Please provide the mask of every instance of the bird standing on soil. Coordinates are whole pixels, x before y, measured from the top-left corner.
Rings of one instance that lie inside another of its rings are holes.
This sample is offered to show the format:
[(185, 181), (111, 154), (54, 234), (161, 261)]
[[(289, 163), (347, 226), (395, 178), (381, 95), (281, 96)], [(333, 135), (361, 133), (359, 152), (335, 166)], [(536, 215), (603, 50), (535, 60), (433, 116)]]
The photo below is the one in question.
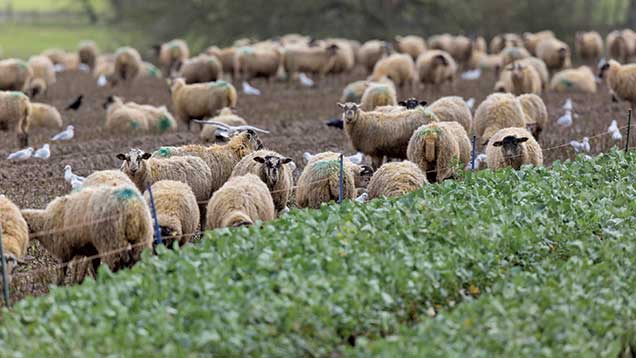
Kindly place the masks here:
[(55, 141), (68, 140), (72, 139), (74, 136), (74, 127), (70, 124), (64, 131), (59, 133), (54, 136), (51, 140)]
[(44, 144), (43, 147), (36, 150), (33, 156), (35, 158), (44, 159), (48, 159), (50, 156), (50, 149), (49, 144)]
[(252, 87), (247, 81), (244, 81), (242, 84), (243, 92), (247, 95), (254, 95), (259, 96), (261, 93), (261, 91), (256, 88)]
[(566, 110), (566, 113), (558, 119), (557, 124), (562, 125), (560, 126), (568, 127), (572, 125), (573, 121), (572, 116), (572, 112), (568, 110)]
[(299, 75), (299, 79), (301, 84), (306, 87), (314, 87), (315, 84), (313, 80), (304, 73), (300, 73)]
[(33, 153), (33, 149), (32, 147), (28, 147), (28, 148), (12, 153), (7, 157), (8, 160), (17, 161), (25, 160), (31, 158), (31, 157)]
[(85, 178), (74, 174), (70, 165), (66, 165), (64, 169), (64, 177), (65, 181), (69, 183), (73, 189), (79, 188), (83, 185)]
[(581, 142), (575, 141), (574, 140), (570, 142), (570, 144), (577, 153), (580, 152), (589, 152), (591, 149), (589, 142), (589, 138), (585, 136)]
[(79, 95), (74, 101), (65, 108), (65, 110), (72, 110), (76, 111), (81, 107), (83, 98), (83, 95)]
[(335, 118), (328, 120), (326, 123), (327, 126), (336, 128), (343, 129), (343, 125), (344, 123), (342, 119), (340, 118)]

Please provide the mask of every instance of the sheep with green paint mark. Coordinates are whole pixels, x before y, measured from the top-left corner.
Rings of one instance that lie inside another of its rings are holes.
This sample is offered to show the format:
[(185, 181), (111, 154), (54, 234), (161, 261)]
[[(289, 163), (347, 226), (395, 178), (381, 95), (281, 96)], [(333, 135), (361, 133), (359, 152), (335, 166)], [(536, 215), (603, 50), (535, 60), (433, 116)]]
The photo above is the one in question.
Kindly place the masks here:
[(440, 122), (438, 123), (431, 123), (418, 128), (413, 134), (408, 144), (407, 154), (408, 160), (418, 165), (421, 170), (425, 173), (429, 182), (439, 182), (452, 177), (455, 173), (454, 163), (460, 163), (463, 169), (470, 160), (471, 152), (471, 142), (464, 128), (458, 122)]
[(6, 59), (0, 61), (0, 90), (5, 91), (20, 91), (25, 92), (28, 88), (28, 86), (33, 76), (33, 72), (29, 65), (25, 61), (18, 59)]
[[(297, 183), (296, 200), (296, 205), (301, 208), (319, 208), (324, 203), (338, 200), (339, 194), (340, 162), (338, 153), (327, 152), (316, 155), (308, 162), (300, 176)], [(345, 159), (343, 166), (343, 199), (355, 199), (357, 195), (357, 185), (363, 177), (369, 176), (374, 172), (371, 168), (354, 164), (350, 161)]]
[(197, 84), (186, 84), (184, 79), (180, 78), (175, 80), (171, 88), (172, 98), (176, 119), (190, 127), (192, 119), (201, 119), (214, 116), (217, 111), (225, 107), (235, 107), (237, 102), (237, 94), (236, 90), (232, 84), (224, 81), (220, 81)]
[(116, 187), (98, 186), (84, 189), (55, 199), (44, 209), (24, 209), (22, 213), (28, 225), (31, 239), (38, 241), (51, 254), (63, 263), (70, 262), (76, 256), (101, 256), (91, 260), (95, 271), (101, 262), (107, 264), (112, 271), (131, 266), (140, 259), (142, 250), (151, 247), (153, 234), (152, 221), (149, 209), (139, 191), (133, 187)]
[(116, 132), (130, 133), (131, 132), (143, 132), (149, 130), (149, 126), (145, 112), (137, 108), (133, 108), (124, 104), (121, 98), (110, 96), (105, 104), (106, 112), (106, 128), (111, 131)]
[(563, 92), (585, 93), (596, 93), (597, 89), (596, 79), (591, 69), (586, 66), (582, 66), (575, 69), (569, 69), (561, 71), (555, 74), (550, 83), (550, 91), (565, 93)]
[(371, 111), (380, 106), (393, 106), (397, 105), (397, 96), (396, 91), (394, 86), (387, 84), (371, 84), (365, 91), (361, 99), (360, 108), (365, 111)]

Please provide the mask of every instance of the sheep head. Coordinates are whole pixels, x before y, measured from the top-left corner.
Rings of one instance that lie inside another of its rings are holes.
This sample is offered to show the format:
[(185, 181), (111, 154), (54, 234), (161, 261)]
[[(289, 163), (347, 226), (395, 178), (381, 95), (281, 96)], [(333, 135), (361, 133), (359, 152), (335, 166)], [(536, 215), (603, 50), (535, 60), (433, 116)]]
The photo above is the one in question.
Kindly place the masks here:
[(263, 164), (263, 170), (265, 175), (266, 183), (270, 189), (274, 187), (277, 183), (280, 177), (280, 171), (282, 166), (291, 162), (292, 162), (292, 158), (280, 158), (282, 157), (267, 155), (269, 156), (261, 157), (258, 156), (254, 157), (254, 161)]
[(334, 56), (338, 53), (339, 49), (339, 46), (336, 44), (332, 44), (325, 48), (327, 53), (330, 57)]
[(408, 109), (414, 109), (418, 107), (418, 106), (422, 106), (423, 107), (427, 105), (427, 101), (420, 101), (413, 97), (406, 100), (401, 101), (397, 104)]
[(436, 55), (433, 59), (433, 63), (436, 65), (441, 66), (448, 66), (448, 61), (446, 57), (442, 54), (438, 54), (440, 55)]
[(509, 160), (522, 157), (523, 147), (519, 144), (526, 142), (529, 138), (525, 137), (518, 138), (514, 136), (506, 136), (501, 140), (493, 143), (493, 147), (501, 147), (502, 152), (504, 159)]
[(238, 148), (239, 155), (241, 158), (250, 153), (263, 148), (262, 142), (254, 130), (249, 129), (245, 131), (239, 132), (230, 139), (229, 146)]
[(357, 103), (348, 102), (344, 104), (338, 102), (338, 106), (343, 110), (343, 119), (345, 123), (351, 123), (355, 122), (358, 117), (359, 111), (360, 113), (360, 107)]
[(129, 175), (134, 176), (138, 174), (143, 174), (144, 171), (145, 173), (146, 165), (144, 161), (150, 158), (152, 154), (147, 153), (140, 149), (133, 148), (126, 154), (119, 153), (116, 157), (123, 161), (121, 168), (123, 172)]
[(106, 100), (103, 104), (102, 106), (104, 109), (108, 109), (111, 105), (116, 103), (120, 103), (122, 102), (120, 98), (116, 96), (110, 95), (109, 95)]

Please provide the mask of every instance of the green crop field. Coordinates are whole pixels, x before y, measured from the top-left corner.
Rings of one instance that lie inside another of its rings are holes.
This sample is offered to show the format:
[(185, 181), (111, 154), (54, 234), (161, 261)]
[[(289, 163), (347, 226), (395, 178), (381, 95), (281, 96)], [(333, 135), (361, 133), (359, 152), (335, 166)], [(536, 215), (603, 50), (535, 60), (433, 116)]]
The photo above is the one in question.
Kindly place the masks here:
[(199, 354), (225, 356), (410, 356), (518, 356), (547, 357), (564, 356), (617, 357), (621, 351), (636, 344), (636, 302), (633, 298), (636, 224), (636, 154), (613, 151), (594, 159), (554, 164), (552, 168), (535, 168), (467, 173), (457, 180), (426, 186), (423, 190), (395, 200), (374, 200), (365, 205), (349, 202), (316, 210), (295, 210), (282, 219), (256, 227), (210, 232), (202, 242), (174, 252), (160, 248), (157, 257), (147, 256), (132, 269), (113, 274), (102, 267), (96, 281), (89, 279), (80, 286), (53, 289), (48, 296), (21, 300), (9, 311), (3, 311), (0, 329), (0, 356), (11, 356), (23, 351), (35, 356), (189, 356)]
[[(81, 11), (81, 2), (76, 0), (10, 0), (11, 8), (15, 11), (36, 11), (40, 12), (61, 11)], [(90, 2), (98, 12), (102, 12), (108, 10), (108, 0), (91, 0)], [(4, 1), (0, 4), (5, 5), (7, 1)]]

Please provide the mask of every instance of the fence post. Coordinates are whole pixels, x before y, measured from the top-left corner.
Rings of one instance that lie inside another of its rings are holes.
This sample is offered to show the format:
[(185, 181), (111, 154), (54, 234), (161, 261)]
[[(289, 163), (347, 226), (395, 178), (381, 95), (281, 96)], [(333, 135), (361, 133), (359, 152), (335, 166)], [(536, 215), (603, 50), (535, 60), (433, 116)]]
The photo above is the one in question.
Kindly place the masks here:
[(2, 226), (0, 223), (0, 249), (1, 265), (3, 285), (3, 295), (6, 307), (9, 307), (10, 302), (9, 301), (9, 287), (7, 267), (6, 258), (4, 254), (3, 248), (2, 235)]
[(471, 163), (471, 167), (474, 172), (475, 168), (476, 150), (476, 135), (473, 135), (472, 138), (472, 144)]
[(625, 148), (625, 152), (627, 152), (629, 147), (630, 136), (631, 128), (631, 124), (632, 110), (631, 107), (628, 111), (627, 135)]
[(343, 185), (344, 187), (343, 181), (344, 173), (343, 164), (344, 158), (344, 154), (340, 154), (339, 161), (339, 193), (338, 204), (340, 204), (343, 200), (344, 194), (344, 190)]
[(161, 233), (158, 221), (154, 199), (150, 183), (147, 188), (147, 189), (149, 193), (150, 201), (152, 213), (154, 219), (155, 235), (155, 239), (154, 244), (162, 244), (162, 240)]

